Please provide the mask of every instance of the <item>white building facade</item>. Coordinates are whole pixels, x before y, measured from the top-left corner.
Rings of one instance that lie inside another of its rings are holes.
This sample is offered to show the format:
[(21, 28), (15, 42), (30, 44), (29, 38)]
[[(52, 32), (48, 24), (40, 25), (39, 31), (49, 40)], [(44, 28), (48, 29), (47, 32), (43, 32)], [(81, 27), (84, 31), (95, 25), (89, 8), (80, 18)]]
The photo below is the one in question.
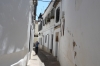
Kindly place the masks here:
[[(62, 0), (60, 1), (56, 0), (54, 3), (52, 2), (46, 10), (43, 15), (43, 19), (45, 19), (46, 15), (49, 14), (51, 9), (50, 6), (53, 3), (53, 7), (52, 8), (54, 7), (55, 11), (55, 15), (52, 24), (54, 24), (53, 29), (52, 31), (50, 27), (49, 27), (51, 22), (47, 23), (40, 32), (41, 36), (43, 35), (45, 38), (45, 35), (49, 35), (53, 34), (53, 45), (49, 45), (52, 44), (48, 42), (48, 36), (46, 37), (47, 42), (46, 43), (44, 39), (43, 45), (45, 46), (45, 50), (51, 49), (51, 46), (52, 46), (52, 54), (57, 57), (57, 58), (59, 61), (61, 66), (99, 66), (100, 64), (100, 48), (99, 50), (100, 44), (100, 26), (100, 8), (100, 1), (98, 0), (66, 0)], [(49, 41), (51, 41), (50, 38), (49, 36)]]
[(34, 44), (37, 40), (38, 42), (38, 21), (35, 21), (34, 24), (35, 24), (34, 33)]
[(32, 5), (31, 0), (0, 0), (0, 66), (26, 66), (27, 62), (30, 57), (30, 53), (32, 49), (32, 45), (33, 41), (34, 31), (32, 21), (32, 9), (31, 11)]
[(40, 22), (42, 26), (38, 26), (43, 29), (39, 30), (39, 34), (40, 44), (42, 45), (40, 45), (42, 49), (43, 49), (48, 52), (52, 53), (53, 47), (53, 40), (54, 26), (54, 12), (53, 3), (55, 2), (51, 2), (48, 7), (45, 11), (43, 15), (42, 16), (43, 20), (42, 18), (43, 21)]
[(99, 60), (100, 62), (99, 54), (100, 56), (100, 48), (99, 50), (100, 44), (99, 46), (100, 41), (97, 40), (100, 38), (99, 34), (100, 34), (99, 28), (100, 28), (99, 26), (100, 22), (99, 23), (100, 19), (99, 20), (100, 14), (99, 15), (100, 10), (100, 4), (99, 6), (100, 1), (98, 0), (93, 1), (89, 0), (77, 0), (73, 1), (69, 0), (62, 0), (60, 6), (61, 4), (60, 8), (62, 9), (60, 11), (61, 29), (60, 44), (59, 49), (60, 47), (59, 55), (59, 59), (61, 66), (98, 66), (100, 65)]

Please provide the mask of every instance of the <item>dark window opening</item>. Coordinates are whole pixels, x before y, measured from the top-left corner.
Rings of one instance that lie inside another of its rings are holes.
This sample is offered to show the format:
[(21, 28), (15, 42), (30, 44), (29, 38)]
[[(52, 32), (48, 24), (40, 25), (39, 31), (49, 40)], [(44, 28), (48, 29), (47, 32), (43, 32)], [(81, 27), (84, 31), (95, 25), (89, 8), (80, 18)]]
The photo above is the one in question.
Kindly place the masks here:
[(50, 19), (54, 19), (54, 13), (55, 15), (54, 10), (55, 12), (54, 7), (51, 11), (51, 13), (50, 17), (51, 15)]
[(45, 44), (47, 40), (47, 34), (45, 37)]
[(56, 23), (60, 22), (59, 21), (60, 13), (60, 7), (58, 7), (56, 11)]
[(43, 20), (43, 26), (45, 26), (45, 20)]
[(34, 35), (34, 37), (38, 37), (38, 35)]
[(45, 24), (47, 24), (47, 17), (45, 17)]

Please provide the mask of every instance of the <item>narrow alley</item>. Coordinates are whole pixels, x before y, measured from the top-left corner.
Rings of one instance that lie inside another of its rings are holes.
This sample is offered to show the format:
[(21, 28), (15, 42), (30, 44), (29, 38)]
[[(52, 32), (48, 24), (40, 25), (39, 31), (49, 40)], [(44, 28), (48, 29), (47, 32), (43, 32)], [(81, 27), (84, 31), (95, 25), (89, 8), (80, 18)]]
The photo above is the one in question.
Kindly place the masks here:
[(39, 52), (38, 55), (42, 62), (44, 62), (45, 66), (60, 66), (59, 61), (57, 61), (57, 58), (52, 55), (51, 54), (44, 51), (40, 49), (39, 48)]
[[(0, 66), (100, 66), (100, 0), (0, 0)], [(32, 49), (36, 48), (35, 49), (35, 50)]]
[(45, 66), (45, 65), (40, 59), (37, 54), (36, 56), (34, 51), (32, 51), (31, 54), (31, 56), (27, 64), (27, 66)]

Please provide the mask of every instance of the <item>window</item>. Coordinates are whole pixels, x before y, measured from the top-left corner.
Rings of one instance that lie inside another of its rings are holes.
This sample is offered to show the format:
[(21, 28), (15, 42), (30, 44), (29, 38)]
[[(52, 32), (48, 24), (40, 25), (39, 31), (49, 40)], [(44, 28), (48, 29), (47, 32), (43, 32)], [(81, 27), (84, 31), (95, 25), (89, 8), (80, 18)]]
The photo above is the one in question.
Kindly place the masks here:
[(47, 17), (47, 22), (50, 22), (50, 12)]
[(45, 26), (45, 20), (43, 20), (43, 26)]
[(48, 17), (49, 19), (51, 14), (49, 12)]
[(49, 34), (47, 35), (48, 39), (47, 37), (48, 41), (48, 49), (49, 47)]
[(45, 17), (45, 24), (47, 24), (47, 17)]
[(64, 37), (64, 32), (65, 26), (65, 22), (63, 22), (63, 35)]
[(48, 35), (48, 47), (49, 45), (49, 33)]
[(59, 36), (59, 32), (56, 32), (55, 41), (58, 42), (59, 41), (59, 37), (57, 36)]
[(58, 7), (56, 11), (56, 23), (60, 22), (59, 21), (60, 13), (60, 7)]
[(34, 37), (38, 37), (38, 35), (34, 35)]
[(45, 44), (47, 40), (47, 34), (45, 37)]
[(50, 14), (51, 17), (49, 18), (54, 19), (54, 7), (51, 11), (51, 16)]
[(42, 37), (41, 39), (41, 46), (42, 44)]

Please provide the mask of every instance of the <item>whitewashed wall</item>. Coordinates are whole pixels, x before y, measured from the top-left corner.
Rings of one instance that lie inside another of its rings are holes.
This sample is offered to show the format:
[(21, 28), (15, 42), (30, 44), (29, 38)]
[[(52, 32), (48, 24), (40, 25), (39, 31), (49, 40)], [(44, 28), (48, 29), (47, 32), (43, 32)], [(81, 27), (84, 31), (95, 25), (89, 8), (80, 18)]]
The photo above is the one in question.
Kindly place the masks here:
[[(47, 34), (50, 35), (51, 34), (50, 30), (48, 30), (42, 33), (44, 34), (42, 35), (46, 36)], [(44, 39), (44, 46), (47, 47), (48, 47), (48, 35), (46, 41), (46, 44)]]
[(35, 34), (38, 35), (38, 23), (35, 23)]
[[(54, 32), (53, 36), (54, 34), (53, 39), (53, 55), (58, 57), (56, 58), (58, 59), (59, 58), (60, 46), (61, 45), (60, 42), (60, 28), (54, 30)], [(57, 31), (59, 33), (58, 38), (59, 40), (57, 45), (56, 36)], [(58, 48), (58, 49), (57, 50), (57, 48)], [(56, 55), (56, 53), (57, 53), (57, 54)]]
[[(54, 30), (53, 36), (54, 34), (53, 39), (53, 55), (58, 57), (56, 58), (59, 59), (60, 55), (59, 57), (60, 47), (60, 34), (61, 36), (60, 31), (60, 27), (56, 28)], [(55, 26), (59, 26), (61, 23), (61, 18), (60, 20), (61, 16), (61, 14), (60, 12), (59, 19), (58, 23), (56, 23), (56, 11), (59, 6), (60, 10), (61, 13), (61, 2), (59, 2), (57, 6), (55, 8), (55, 15), (54, 24)], [(57, 45), (56, 36), (57, 31), (59, 33), (58, 38), (59, 40)]]
[[(28, 55), (29, 56), (28, 52), (29, 50), (28, 51), (29, 47), (29, 39), (30, 33), (31, 17), (30, 2), (30, 0), (0, 0), (0, 66), (6, 66), (15, 65), (20, 66), (25, 66), (27, 61), (27, 56), (29, 59)], [(24, 62), (24, 65), (23, 64)], [(23, 65), (20, 65), (21, 64)]]
[[(35, 30), (34, 35), (38, 35), (38, 23), (35, 23)], [(34, 42), (38, 41), (38, 37), (34, 37)]]
[[(47, 47), (48, 49), (51, 49), (51, 43), (53, 43), (51, 42), (51, 36), (54, 33), (54, 19), (51, 19), (50, 23), (44, 26), (43, 30), (40, 32), (43, 33), (43, 36), (42, 37), (44, 36), (45, 37), (46, 35), (49, 35), (49, 39), (48, 39), (48, 36), (47, 36), (47, 42), (45, 43), (45, 38), (44, 38), (44, 40), (41, 41), (44, 42), (44, 46)], [(48, 41), (49, 40), (49, 41)], [(49, 43), (49, 44), (48, 43)]]
[[(41, 31), (39, 31), (42, 35), (40, 37), (42, 37), (42, 42), (43, 42), (43, 44), (46, 48), (51, 49), (51, 35), (53, 34), (54, 31), (54, 23), (56, 23), (54, 22), (54, 19), (51, 19), (50, 22), (48, 24), (45, 24), (45, 26), (43, 26), (43, 29)], [(51, 4), (49, 5), (49, 7), (47, 8), (46, 11), (44, 12), (44, 14), (43, 14), (43, 19), (45, 19), (45, 17), (47, 17), (48, 14), (51, 12), (52, 9), (53, 9), (53, 4), (54, 2), (51, 2)], [(49, 42), (48, 42), (48, 37), (47, 37), (47, 42), (45, 43), (45, 36), (48, 34), (49, 35)], [(44, 37), (43, 37), (44, 36)], [(49, 44), (48, 44), (49, 43)]]
[[(100, 0), (62, 0), (62, 9), (65, 13), (65, 35), (62, 37), (61, 38), (60, 45), (61, 43), (60, 48), (60, 60), (61, 66), (100, 66), (100, 48), (99, 50), (100, 44)], [(74, 44), (76, 44), (73, 48), (73, 42), (75, 42)], [(76, 51), (76, 55), (75, 53)]]

